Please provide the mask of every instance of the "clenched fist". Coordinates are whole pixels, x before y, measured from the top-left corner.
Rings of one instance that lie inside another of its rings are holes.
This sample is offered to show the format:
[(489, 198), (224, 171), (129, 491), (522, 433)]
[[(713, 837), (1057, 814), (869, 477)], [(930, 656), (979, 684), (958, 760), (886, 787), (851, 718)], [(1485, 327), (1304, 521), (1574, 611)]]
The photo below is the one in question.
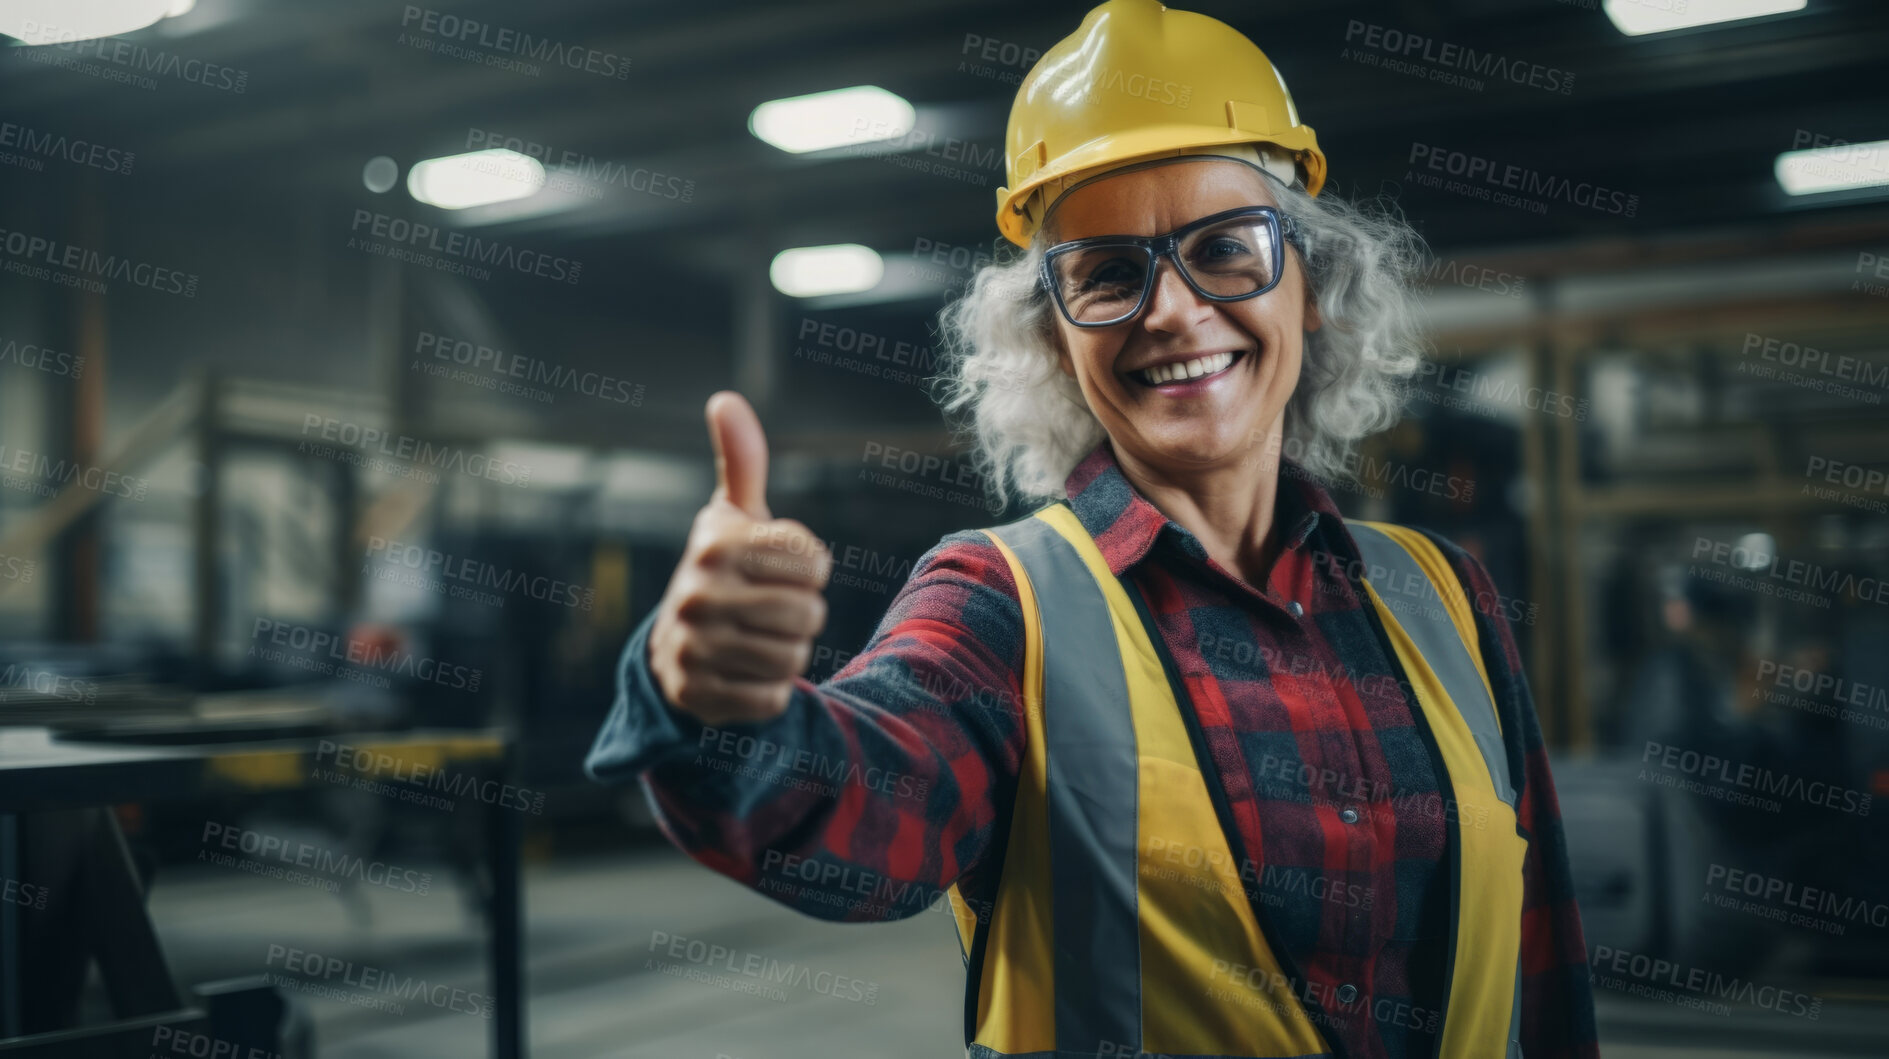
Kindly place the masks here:
[(787, 709), (794, 678), (808, 666), (813, 641), (825, 624), (826, 608), (823, 592), (833, 563), (828, 548), (806, 526), (794, 520), (772, 518), (764, 498), (768, 459), (767, 442), (755, 412), (739, 394), (725, 390), (710, 397), (705, 410), (716, 457), (717, 487), (694, 521), (685, 551), (661, 601), (648, 641), (650, 669), (666, 700), (703, 723), (714, 726), (771, 719)]

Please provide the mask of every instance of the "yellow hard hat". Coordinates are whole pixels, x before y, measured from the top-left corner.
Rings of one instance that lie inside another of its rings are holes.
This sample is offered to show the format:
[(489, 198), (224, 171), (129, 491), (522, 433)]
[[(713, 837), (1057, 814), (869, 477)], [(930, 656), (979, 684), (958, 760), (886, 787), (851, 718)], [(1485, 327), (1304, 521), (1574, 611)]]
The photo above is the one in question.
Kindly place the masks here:
[(1156, 0), (1109, 0), (1089, 12), (1076, 32), (1047, 50), (1024, 79), (1015, 98), (1006, 130), (1007, 186), (998, 189), (997, 227), (1014, 245), (1027, 246), (1047, 210), (1047, 193), (1071, 185), (1069, 178), (1144, 159), (1201, 152), (1197, 149), (1232, 144), (1273, 144), (1285, 150), (1303, 172), (1305, 190), (1315, 196), (1325, 180), (1326, 163), (1311, 127), (1302, 124), (1282, 77), (1262, 51), (1233, 27), (1203, 14), (1169, 9)]

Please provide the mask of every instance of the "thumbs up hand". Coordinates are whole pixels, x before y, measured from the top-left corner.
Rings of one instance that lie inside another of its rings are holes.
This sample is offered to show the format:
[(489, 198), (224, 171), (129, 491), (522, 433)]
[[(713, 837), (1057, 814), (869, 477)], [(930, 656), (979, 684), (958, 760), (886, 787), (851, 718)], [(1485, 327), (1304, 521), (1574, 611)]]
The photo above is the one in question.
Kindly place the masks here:
[(759, 419), (744, 398), (730, 390), (710, 397), (705, 412), (715, 452), (718, 485), (695, 519), (683, 555), (666, 590), (649, 637), (649, 662), (652, 674), (669, 704), (711, 726), (775, 718), (788, 707), (794, 678), (804, 672), (827, 614), (823, 593), (833, 563), (826, 545), (799, 521), (772, 518), (765, 501), (768, 449)]

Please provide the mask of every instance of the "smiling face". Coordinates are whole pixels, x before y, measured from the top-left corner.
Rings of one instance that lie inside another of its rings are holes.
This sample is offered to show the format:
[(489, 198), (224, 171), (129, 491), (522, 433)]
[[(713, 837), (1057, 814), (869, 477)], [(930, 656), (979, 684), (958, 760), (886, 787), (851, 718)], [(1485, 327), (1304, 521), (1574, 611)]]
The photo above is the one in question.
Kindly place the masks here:
[[(1108, 434), (1118, 458), (1144, 472), (1170, 479), (1243, 463), (1260, 450), (1259, 441), (1278, 428), (1300, 372), (1304, 333), (1319, 326), (1296, 253), (1287, 248), (1285, 274), (1270, 292), (1238, 302), (1215, 302), (1199, 297), (1166, 257), (1157, 264), (1155, 284), (1139, 317), (1101, 328), (1077, 328), (1052, 308), (1061, 368), (1078, 382), (1088, 406)], [(1158, 235), (1219, 212), (1255, 205), (1277, 205), (1264, 176), (1250, 166), (1231, 160), (1185, 160), (1124, 172), (1093, 181), (1058, 200), (1051, 218), (1051, 243), (1108, 235)]]

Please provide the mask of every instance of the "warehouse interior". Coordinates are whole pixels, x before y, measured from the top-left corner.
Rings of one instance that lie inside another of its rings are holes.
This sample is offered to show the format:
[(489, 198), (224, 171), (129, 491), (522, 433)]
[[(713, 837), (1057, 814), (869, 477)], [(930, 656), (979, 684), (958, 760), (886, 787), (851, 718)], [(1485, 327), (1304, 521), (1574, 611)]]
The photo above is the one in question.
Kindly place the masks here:
[[(828, 677), (865, 643), (918, 557), (946, 533), (1023, 515), (987, 503), (937, 402), (938, 315), (1006, 245), (991, 224), (1010, 102), (1032, 63), (1092, 5), (959, 0), (649, 3), (180, 0), (124, 32), (78, 40), (37, 4), (0, 29), (0, 666), (0, 1050), (45, 1056), (183, 1054), (202, 1041), (270, 1042), (260, 1056), (942, 1057), (963, 1054), (963, 965), (946, 908), (874, 927), (809, 920), (693, 863), (662, 840), (641, 791), (587, 781), (582, 760), (610, 705), (624, 639), (658, 600), (714, 478), (703, 400), (738, 389), (767, 427), (773, 514), (803, 520), (844, 555), (808, 677)], [(1397, 426), (1361, 446), (1355, 480), (1328, 485), (1346, 515), (1432, 527), (1480, 557), (1503, 593), (1550, 749), (1578, 885), (1605, 1055), (1638, 1058), (1889, 1055), (1889, 825), (1868, 806), (1889, 788), (1889, 296), (1889, 9), (1868, 0), (1360, 0), (1341, 6), (1199, 0), (1267, 51), (1330, 160), (1332, 190), (1399, 210), (1429, 243), (1424, 305), (1434, 350)], [(755, 112), (763, 103), (868, 85), (912, 104), (908, 131), (795, 153), (761, 139)], [(1857, 798), (1755, 807), (1673, 783), (1672, 750), (1818, 779)], [(679, 938), (870, 983), (871, 1000), (692, 974)], [(853, 291), (794, 293), (783, 250), (868, 247), (881, 277)], [(462, 208), (425, 184), (426, 161), (496, 151), (483, 175), (522, 192)], [(400, 1003), (360, 982), (379, 975), (447, 986)], [(1777, 898), (1809, 887), (1840, 899), (1807, 916)]]

